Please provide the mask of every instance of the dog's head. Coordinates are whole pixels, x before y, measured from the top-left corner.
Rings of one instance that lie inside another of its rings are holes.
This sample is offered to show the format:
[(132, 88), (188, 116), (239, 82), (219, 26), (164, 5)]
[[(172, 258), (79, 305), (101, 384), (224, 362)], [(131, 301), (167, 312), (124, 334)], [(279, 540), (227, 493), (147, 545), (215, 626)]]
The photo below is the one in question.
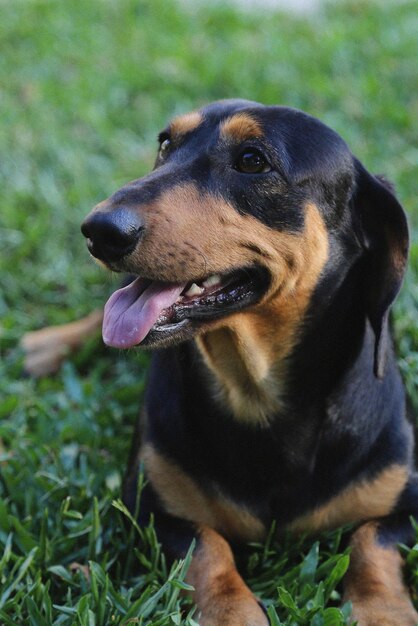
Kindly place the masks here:
[(160, 146), (154, 170), (150, 174), (123, 187), (91, 212), (82, 227), (90, 252), (112, 270), (126, 272), (139, 276), (134, 282), (111, 297), (105, 309), (104, 338), (107, 343), (117, 347), (169, 345), (224, 324), (237, 315), (269, 309), (280, 317), (289, 302), (302, 318), (314, 289), (331, 274), (335, 279), (328, 289), (336, 289), (349, 268), (361, 257), (369, 258), (364, 283), (365, 309), (376, 335), (376, 373), (381, 372), (383, 362), (382, 333), (389, 308), (399, 290), (406, 262), (408, 235), (404, 213), (388, 186), (366, 172), (337, 134), (321, 122), (302, 112), (284, 107), (260, 105), (252, 102), (234, 100), (214, 103), (198, 111), (178, 117), (160, 134)]

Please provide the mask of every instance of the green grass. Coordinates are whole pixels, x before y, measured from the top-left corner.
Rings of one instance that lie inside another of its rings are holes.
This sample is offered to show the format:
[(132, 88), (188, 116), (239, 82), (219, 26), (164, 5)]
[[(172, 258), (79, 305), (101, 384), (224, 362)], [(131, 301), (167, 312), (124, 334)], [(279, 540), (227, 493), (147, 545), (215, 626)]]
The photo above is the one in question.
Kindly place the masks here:
[[(218, 98), (243, 97), (302, 108), (326, 122), (341, 133), (369, 170), (385, 174), (395, 182), (401, 200), (409, 214), (413, 238), (409, 274), (394, 314), (400, 365), (414, 403), (418, 408), (418, 206), (415, 195), (417, 169), (416, 2), (369, 4), (359, 0), (327, 7), (316, 20), (282, 14), (243, 13), (220, 5), (199, 10), (191, 2), (187, 11), (169, 1), (20, 1), (1, 4), (0, 107), (0, 318), (0, 442), (0, 546), (0, 623), (17, 625), (193, 624), (193, 606), (180, 596), (187, 564), (181, 563), (169, 572), (152, 528), (139, 531), (117, 503), (132, 430), (144, 381), (147, 359), (139, 353), (121, 354), (91, 344), (55, 377), (35, 381), (22, 377), (19, 338), (27, 330), (75, 319), (103, 303), (115, 281), (89, 261), (78, 225), (92, 206), (124, 182), (148, 172), (153, 162), (157, 133), (171, 116)], [(319, 539), (252, 546), (242, 565), (247, 578), (269, 606), (273, 625), (335, 625), (347, 623), (339, 608), (339, 581), (348, 560), (339, 543), (340, 532)], [(418, 590), (418, 549), (407, 551), (408, 581)]]

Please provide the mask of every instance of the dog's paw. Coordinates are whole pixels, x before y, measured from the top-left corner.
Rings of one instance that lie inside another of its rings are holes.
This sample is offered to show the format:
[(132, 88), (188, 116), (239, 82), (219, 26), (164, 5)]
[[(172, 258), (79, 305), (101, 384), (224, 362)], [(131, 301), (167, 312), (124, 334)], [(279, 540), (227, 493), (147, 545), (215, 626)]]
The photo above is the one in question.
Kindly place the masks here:
[(245, 597), (229, 595), (215, 600), (202, 611), (198, 621), (201, 626), (269, 626), (269, 620), (263, 609), (254, 597)]
[(363, 602), (358, 601), (354, 604), (351, 619), (352, 623), (358, 622), (358, 626), (418, 626), (418, 614), (410, 601), (391, 603), (384, 599), (377, 597), (378, 598), (368, 599)]
[(24, 360), (23, 364), (25, 373), (32, 377), (37, 378), (57, 372), (70, 351), (70, 347), (64, 343), (61, 342), (60, 337), (55, 328), (47, 328), (39, 331), (29, 332), (22, 337), (20, 344), (24, 354)]
[(21, 340), (20, 344), (24, 354), (24, 371), (32, 377), (42, 377), (56, 372), (68, 355), (75, 351), (91, 336), (95, 334), (100, 327), (103, 315), (102, 311), (93, 311), (89, 316), (65, 325), (48, 327), (37, 331), (26, 333)]

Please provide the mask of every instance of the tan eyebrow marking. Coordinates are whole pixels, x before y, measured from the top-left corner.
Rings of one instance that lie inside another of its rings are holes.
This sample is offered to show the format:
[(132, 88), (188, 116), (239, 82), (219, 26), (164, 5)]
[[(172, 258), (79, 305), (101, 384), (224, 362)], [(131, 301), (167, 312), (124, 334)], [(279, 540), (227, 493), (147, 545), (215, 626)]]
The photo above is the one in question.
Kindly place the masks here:
[(203, 117), (198, 111), (194, 111), (177, 117), (171, 122), (170, 127), (172, 134), (176, 136), (183, 135), (194, 130), (203, 122)]
[(260, 137), (263, 136), (263, 132), (260, 123), (248, 114), (246, 113), (238, 113), (223, 122), (221, 126), (221, 137), (226, 139), (231, 138), (236, 141), (243, 141), (250, 138)]

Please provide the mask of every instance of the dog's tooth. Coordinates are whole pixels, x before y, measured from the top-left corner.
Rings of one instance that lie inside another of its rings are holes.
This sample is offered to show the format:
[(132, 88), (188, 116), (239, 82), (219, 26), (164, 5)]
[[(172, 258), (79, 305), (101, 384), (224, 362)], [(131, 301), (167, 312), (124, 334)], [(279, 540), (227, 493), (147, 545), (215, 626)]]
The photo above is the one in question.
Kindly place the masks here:
[(212, 275), (206, 279), (203, 283), (203, 287), (206, 288), (211, 287), (221, 282), (221, 277), (222, 276), (214, 274), (216, 275)]
[(190, 297), (202, 294), (204, 290), (203, 288), (198, 286), (196, 283), (192, 283), (192, 284), (188, 290), (184, 295)]

